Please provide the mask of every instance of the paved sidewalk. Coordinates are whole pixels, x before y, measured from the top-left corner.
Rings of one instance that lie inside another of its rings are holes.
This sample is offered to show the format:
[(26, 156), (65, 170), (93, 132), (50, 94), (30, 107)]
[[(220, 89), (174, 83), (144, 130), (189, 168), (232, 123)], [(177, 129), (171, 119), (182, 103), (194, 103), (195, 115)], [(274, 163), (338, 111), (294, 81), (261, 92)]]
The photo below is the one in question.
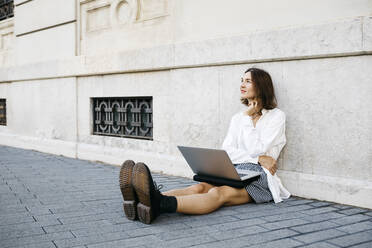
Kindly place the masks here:
[[(279, 247), (372, 247), (372, 210), (292, 197), (288, 201), (278, 204), (249, 204), (231, 207), (225, 207), (209, 215), (193, 216), (175, 213), (160, 216), (151, 226), (127, 220), (122, 209), (122, 199), (118, 184), (119, 167), (68, 158), (8, 147), (0, 146), (0, 247), (33, 247), (37, 248), (50, 247), (166, 247), (172, 248), (181, 247)], [(153, 176), (157, 182), (164, 185), (164, 190), (191, 185), (192, 181), (188, 179), (157, 174)]]

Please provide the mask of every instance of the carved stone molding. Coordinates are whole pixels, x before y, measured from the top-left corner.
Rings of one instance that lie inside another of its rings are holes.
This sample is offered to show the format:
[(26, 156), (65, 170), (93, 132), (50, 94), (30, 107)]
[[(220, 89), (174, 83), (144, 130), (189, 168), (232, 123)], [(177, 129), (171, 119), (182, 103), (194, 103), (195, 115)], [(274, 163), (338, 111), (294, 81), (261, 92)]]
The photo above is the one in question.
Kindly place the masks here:
[(161, 17), (168, 15), (168, 1), (164, 0), (139, 0), (140, 2), (139, 20), (148, 20)]
[(12, 19), (8, 19), (10, 20), (4, 21), (0, 24), (0, 51), (11, 49), (13, 47), (14, 33), (14, 23)]
[(128, 24), (133, 23), (138, 20), (139, 13), (139, 9), (138, 0), (114, 0), (111, 4), (111, 22), (113, 26), (120, 24)]
[(168, 15), (168, 0), (80, 0), (79, 5), (82, 32), (90, 32), (121, 25), (126, 25), (161, 17)]
[[(87, 51), (92, 51), (93, 44), (97, 42), (111, 46), (107, 49), (119, 50), (128, 48), (129, 49), (133, 48), (133, 44), (145, 44), (149, 39), (144, 38), (149, 32), (144, 30), (150, 26), (155, 27), (154, 31), (167, 20), (164, 17), (168, 16), (168, 0), (78, 0), (77, 4), (78, 10), (78, 18), (77, 16), (79, 38), (78, 43), (78, 54), (87, 54)], [(144, 37), (141, 32), (146, 32)], [(132, 35), (128, 36), (129, 32)]]

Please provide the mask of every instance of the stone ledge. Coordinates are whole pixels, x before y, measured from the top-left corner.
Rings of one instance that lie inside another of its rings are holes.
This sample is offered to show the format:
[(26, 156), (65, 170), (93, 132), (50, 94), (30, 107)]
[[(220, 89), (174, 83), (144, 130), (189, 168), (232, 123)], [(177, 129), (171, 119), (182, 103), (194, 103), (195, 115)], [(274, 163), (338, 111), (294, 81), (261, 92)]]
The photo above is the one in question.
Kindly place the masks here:
[(363, 55), (372, 54), (372, 36), (368, 33), (372, 28), (372, 17), (360, 17), (322, 25), (305, 26), (253, 33), (245, 35), (194, 42), (170, 44), (157, 47), (120, 52), (113, 54), (90, 56), (78, 56), (66, 59), (48, 61), (5, 68), (0, 69), (0, 82), (79, 76), (83, 76), (144, 71), (150, 71), (208, 66), (277, 61)]
[(317, 175), (287, 171), (278, 171), (279, 176), (286, 187), (293, 195), (308, 198), (319, 200), (323, 200), (345, 204), (368, 208), (372, 209), (372, 200), (370, 196), (372, 195), (372, 182), (345, 178)]
[(3, 145), (32, 150), (48, 153), (56, 155), (62, 155), (67, 157), (76, 158), (76, 142), (52, 139), (41, 138), (26, 136), (17, 135), (8, 133), (0, 132), (0, 144)]

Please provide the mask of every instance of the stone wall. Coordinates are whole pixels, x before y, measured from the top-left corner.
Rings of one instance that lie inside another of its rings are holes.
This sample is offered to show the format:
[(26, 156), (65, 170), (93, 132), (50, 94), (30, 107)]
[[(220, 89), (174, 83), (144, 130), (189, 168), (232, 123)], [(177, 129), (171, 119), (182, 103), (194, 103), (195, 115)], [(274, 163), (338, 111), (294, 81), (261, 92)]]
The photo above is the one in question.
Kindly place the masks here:
[[(192, 172), (175, 146), (180, 145), (219, 148), (225, 136), (231, 116), (244, 108), (239, 101), (240, 77), (246, 68), (255, 66), (268, 70), (273, 77), (279, 106), (287, 115), (287, 144), (279, 159), (279, 174), (290, 191), (295, 195), (372, 208), (372, 181), (372, 131), (371, 94), (372, 90), (370, 70), (372, 63), (372, 7), (371, 1), (357, 0), (349, 7), (350, 1), (253, 1), (234, 0), (227, 3), (222, 1), (160, 0), (99, 0), (59, 1), (33, 0), (29, 1), (16, 1), (15, 18), (0, 22), (0, 98), (7, 98), (7, 126), (0, 126), (0, 144), (8, 145), (84, 159), (102, 161), (118, 165), (128, 158), (146, 162), (153, 170), (175, 175), (191, 176)], [(153, 141), (91, 135), (91, 97), (112, 97), (117, 96), (153, 96)], [(36, 16), (33, 22), (28, 21), (30, 11)]]

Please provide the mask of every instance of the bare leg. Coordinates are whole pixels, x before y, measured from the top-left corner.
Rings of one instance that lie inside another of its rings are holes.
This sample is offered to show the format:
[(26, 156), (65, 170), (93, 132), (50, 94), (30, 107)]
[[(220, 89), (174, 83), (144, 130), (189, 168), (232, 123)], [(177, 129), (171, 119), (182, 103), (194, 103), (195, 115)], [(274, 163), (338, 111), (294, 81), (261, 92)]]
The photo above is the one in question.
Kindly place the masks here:
[(238, 189), (227, 186), (221, 186), (212, 188), (206, 193), (189, 195), (183, 196), (177, 196), (177, 212), (191, 214), (204, 214), (212, 212), (217, 209), (223, 205), (237, 205), (253, 201), (245, 189)]
[(163, 195), (172, 196), (183, 196), (197, 194), (207, 193), (211, 188), (216, 187), (207, 183), (200, 183), (198, 184), (192, 185), (188, 187), (180, 189), (175, 189), (164, 192), (162, 192)]

